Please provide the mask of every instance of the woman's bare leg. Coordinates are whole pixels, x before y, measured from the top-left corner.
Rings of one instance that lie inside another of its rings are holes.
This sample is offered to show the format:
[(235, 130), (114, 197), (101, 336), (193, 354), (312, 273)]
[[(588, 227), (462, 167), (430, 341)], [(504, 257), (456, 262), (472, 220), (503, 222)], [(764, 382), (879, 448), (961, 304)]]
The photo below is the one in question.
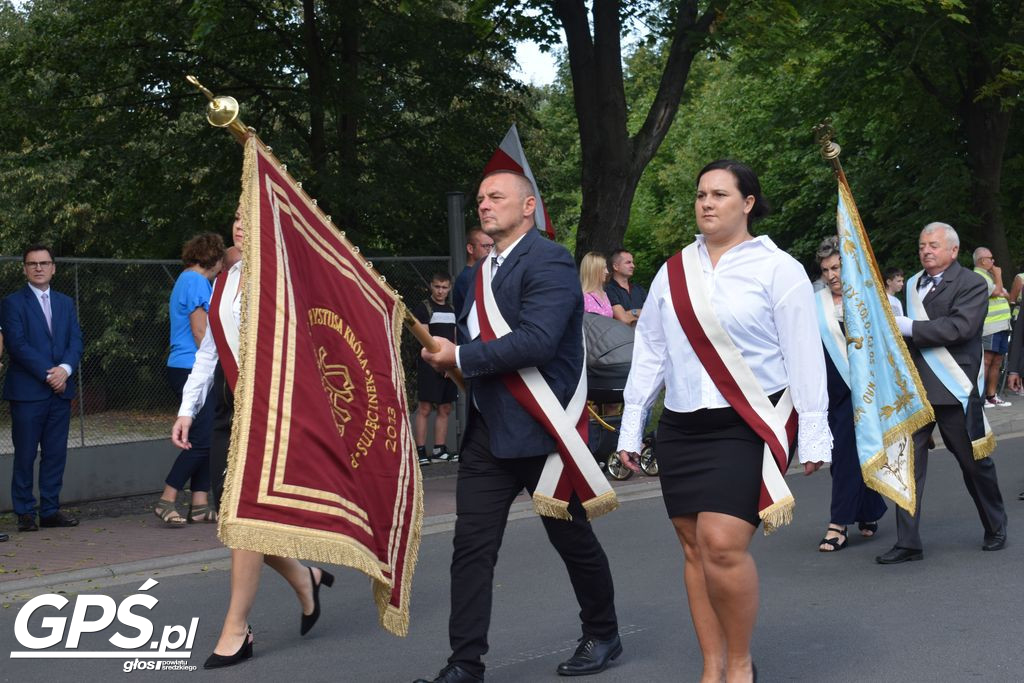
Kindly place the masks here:
[(678, 537), (682, 545), (685, 559), (684, 570), (684, 583), (686, 588), (690, 612), (703, 658), (703, 671), (700, 683), (722, 683), (725, 671), (726, 649), (725, 634), (709, 598), (700, 550), (697, 540), (697, 515), (671, 518)]
[(229, 657), (239, 650), (247, 637), (248, 617), (258, 588), (264, 555), (255, 552), (233, 549), (231, 553), (231, 591), (228, 609), (214, 653)]
[(750, 647), (758, 610), (759, 592), (757, 568), (748, 548), (756, 527), (741, 519), (723, 513), (703, 512), (697, 516), (696, 535), (708, 597), (725, 637), (726, 683), (746, 683), (752, 680), (752, 667)]

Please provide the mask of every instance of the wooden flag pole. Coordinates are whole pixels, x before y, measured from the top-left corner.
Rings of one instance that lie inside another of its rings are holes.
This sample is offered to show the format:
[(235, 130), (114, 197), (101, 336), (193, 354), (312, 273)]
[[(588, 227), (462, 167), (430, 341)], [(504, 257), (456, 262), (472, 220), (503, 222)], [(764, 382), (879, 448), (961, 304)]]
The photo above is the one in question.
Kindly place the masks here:
[[(255, 130), (244, 125), (239, 118), (240, 106), (235, 98), (228, 96), (214, 96), (212, 92), (201, 84), (195, 76), (189, 74), (185, 79), (208, 98), (207, 113), (207, 120), (213, 127), (226, 128), (240, 144), (244, 144), (249, 135), (255, 135)], [(407, 307), (405, 307), (403, 322), (416, 339), (430, 352), (435, 354), (440, 347), (430, 334), (428, 329), (413, 316)], [(446, 374), (456, 383), (460, 390), (465, 391), (465, 382), (460, 370), (455, 367)], [(401, 295), (386, 283), (381, 275), (381, 283), (392, 291), (398, 299), (402, 300)], [(372, 266), (355, 247), (354, 251), (368, 268)]]

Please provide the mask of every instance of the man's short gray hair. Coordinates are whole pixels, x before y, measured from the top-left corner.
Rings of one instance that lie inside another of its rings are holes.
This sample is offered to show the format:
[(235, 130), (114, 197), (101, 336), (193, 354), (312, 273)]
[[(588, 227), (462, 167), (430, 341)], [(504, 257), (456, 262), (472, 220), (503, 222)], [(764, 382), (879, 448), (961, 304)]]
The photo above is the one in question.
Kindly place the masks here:
[(951, 247), (959, 247), (960, 243), (958, 234), (952, 226), (948, 224), (940, 222), (932, 222), (923, 227), (921, 234), (925, 234), (932, 233), (940, 229), (944, 231), (947, 245)]
[(986, 257), (992, 257), (991, 251), (988, 247), (980, 246), (974, 250), (972, 257), (975, 265), (978, 265), (980, 259)]

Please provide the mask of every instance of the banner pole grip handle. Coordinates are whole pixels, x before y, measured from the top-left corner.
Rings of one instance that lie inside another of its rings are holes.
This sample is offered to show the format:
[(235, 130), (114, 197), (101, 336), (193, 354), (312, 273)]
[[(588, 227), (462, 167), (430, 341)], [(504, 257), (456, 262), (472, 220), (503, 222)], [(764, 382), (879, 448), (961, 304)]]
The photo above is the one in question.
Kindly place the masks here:
[[(404, 317), (404, 321), (406, 326), (413, 335), (428, 352), (435, 353), (441, 348), (430, 334), (428, 328), (415, 318), (407, 308)], [(459, 390), (465, 392), (465, 381), (459, 368), (453, 368), (445, 374), (458, 386)]]

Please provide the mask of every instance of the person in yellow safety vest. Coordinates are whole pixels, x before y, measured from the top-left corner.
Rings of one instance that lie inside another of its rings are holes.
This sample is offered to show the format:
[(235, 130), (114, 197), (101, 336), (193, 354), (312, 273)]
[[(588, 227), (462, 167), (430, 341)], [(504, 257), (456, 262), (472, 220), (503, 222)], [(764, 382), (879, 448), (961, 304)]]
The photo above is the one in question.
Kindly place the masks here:
[(989, 288), (988, 311), (984, 322), (982, 339), (984, 352), (985, 408), (998, 407), (1007, 407), (1012, 404), (1001, 399), (997, 394), (1003, 357), (1008, 349), (1011, 312), (1008, 293), (1003, 286), (1001, 270), (995, 263), (991, 251), (985, 247), (979, 247), (973, 251), (974, 271), (985, 279)]

